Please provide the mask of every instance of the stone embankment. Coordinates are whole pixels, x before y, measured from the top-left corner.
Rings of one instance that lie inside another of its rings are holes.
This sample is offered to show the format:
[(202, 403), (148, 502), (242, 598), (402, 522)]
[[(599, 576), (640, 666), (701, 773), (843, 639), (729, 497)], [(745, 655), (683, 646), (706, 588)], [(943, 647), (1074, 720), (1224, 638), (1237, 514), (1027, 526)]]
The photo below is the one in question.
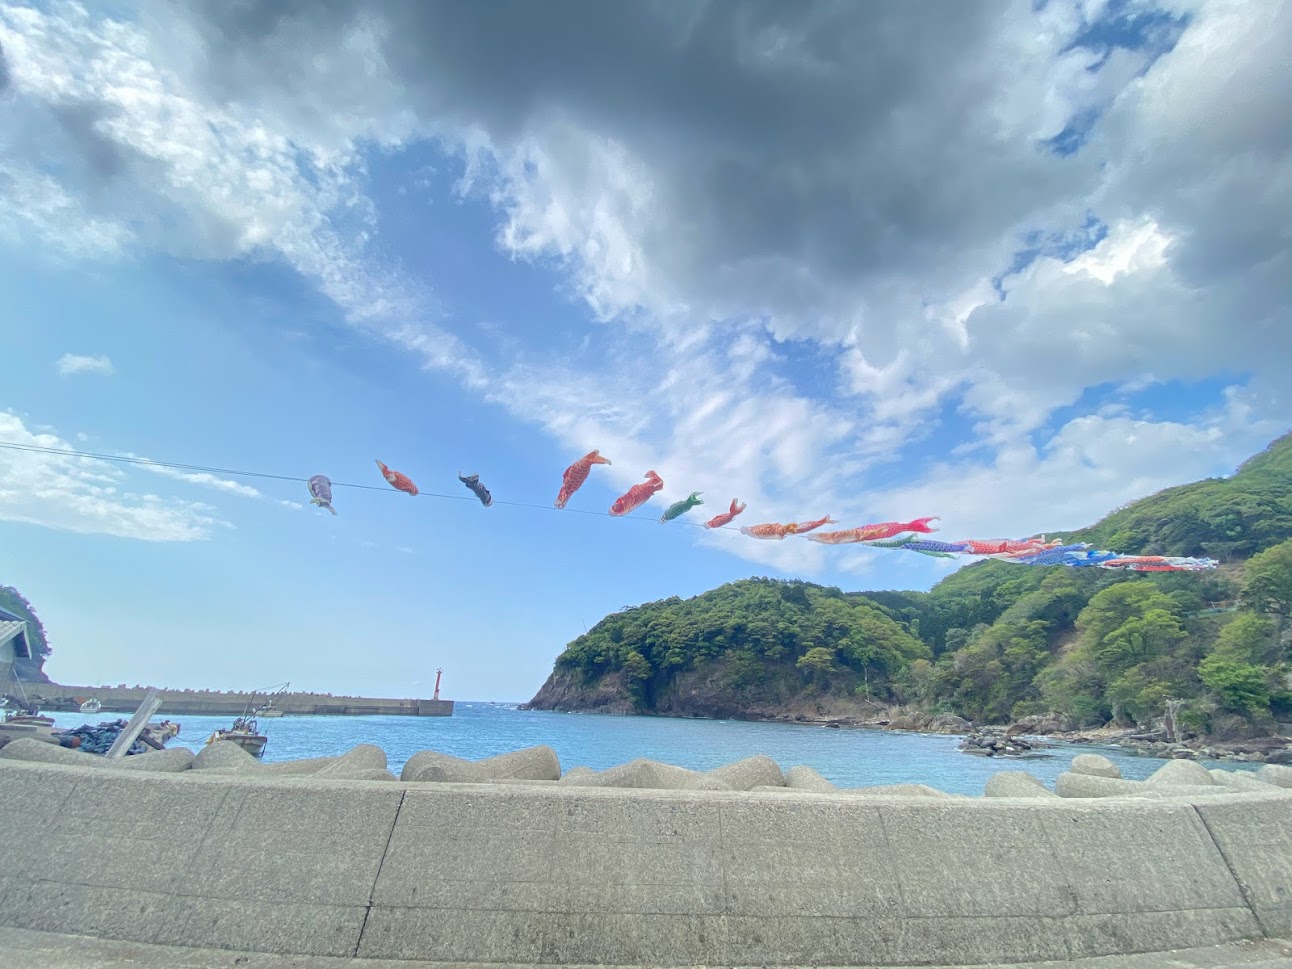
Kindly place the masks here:
[[(389, 715), (422, 716), (452, 716), (455, 701), (442, 699), (386, 698), (343, 696), (294, 691), (273, 697), (272, 706), (288, 715), (329, 715), (352, 716)], [(162, 700), (161, 714), (165, 716), (201, 715), (216, 716), (240, 716), (251, 706), (264, 705), (270, 698), (264, 694), (199, 690), (158, 689), (157, 694)], [(45, 701), (42, 705), (45, 710), (75, 710), (83, 697), (100, 700), (102, 710), (113, 712), (134, 712), (149, 693), (148, 687), (94, 687), (52, 684), (31, 690)]]
[(1292, 936), (1292, 767), (1266, 765), (1255, 771), (1209, 770), (1189, 761), (1169, 761), (1145, 781), (1129, 781), (1103, 756), (1078, 755), (1053, 789), (1023, 770), (995, 774), (981, 797), (956, 796), (919, 783), (839, 789), (813, 769), (756, 756), (702, 772), (642, 759), (602, 770), (562, 766), (554, 750), (541, 745), (474, 761), (426, 750), (408, 759), (397, 779), (380, 748), (363, 744), (337, 756), (264, 764), (230, 743), (146, 753), (115, 761), (22, 738), (0, 749), (0, 925), (17, 929), (255, 952), (451, 962), (660, 966), (980, 964), (1072, 959)]

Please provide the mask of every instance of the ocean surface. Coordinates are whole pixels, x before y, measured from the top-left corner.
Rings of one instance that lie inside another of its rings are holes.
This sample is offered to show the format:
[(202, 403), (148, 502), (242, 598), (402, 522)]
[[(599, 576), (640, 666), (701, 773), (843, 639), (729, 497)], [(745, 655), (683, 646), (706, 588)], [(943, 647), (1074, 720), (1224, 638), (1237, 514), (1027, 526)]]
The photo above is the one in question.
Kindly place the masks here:
[[(762, 752), (785, 768), (808, 765), (840, 787), (922, 782), (949, 793), (981, 795), (988, 777), (1001, 770), (1027, 770), (1050, 785), (1079, 752), (1101, 753), (1118, 765), (1124, 778), (1144, 779), (1165, 762), (1160, 759), (1130, 755), (1113, 748), (1060, 745), (1041, 752), (1050, 755), (1025, 759), (981, 757), (957, 751), (960, 737), (772, 723), (520, 711), (514, 705), (458, 701), (452, 717), (371, 716), (291, 716), (259, 720), (260, 731), (269, 739), (262, 759), (267, 762), (339, 754), (360, 743), (374, 743), (386, 752), (390, 768), (397, 776), (409, 756), (425, 748), (468, 759), (477, 759), (543, 743), (555, 749), (564, 770), (581, 765), (600, 770), (641, 757), (702, 771)], [(213, 730), (230, 726), (234, 717), (174, 716), (182, 732), (167, 745), (200, 750)], [(129, 718), (127, 714), (53, 714), (59, 728)], [(1259, 765), (1203, 762), (1208, 766), (1253, 769)], [(164, 707), (153, 719), (166, 718)]]

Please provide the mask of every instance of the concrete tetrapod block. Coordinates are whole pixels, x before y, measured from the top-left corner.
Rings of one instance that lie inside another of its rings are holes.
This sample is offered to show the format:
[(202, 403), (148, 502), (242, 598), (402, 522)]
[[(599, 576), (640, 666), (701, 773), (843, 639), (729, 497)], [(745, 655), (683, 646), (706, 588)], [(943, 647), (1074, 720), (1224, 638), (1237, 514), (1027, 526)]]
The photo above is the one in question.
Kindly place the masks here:
[(586, 772), (577, 769), (569, 772), (562, 779), (562, 784), (570, 786), (601, 787), (671, 790), (731, 790), (730, 785), (706, 774), (642, 758), (598, 772)]
[(115, 761), (106, 762), (111, 770), (128, 770), (172, 773), (189, 770), (195, 760), (195, 755), (191, 750), (181, 747), (176, 747), (127, 756)]
[(1287, 788), (1292, 788), (1292, 766), (1267, 764), (1260, 767), (1256, 773), (1258, 779), (1276, 786)]
[(21, 738), (10, 742), (0, 750), (0, 759), (96, 768), (107, 768), (108, 762), (101, 756), (87, 753), (77, 750), (54, 745), (30, 738)]
[(218, 740), (204, 746), (197, 754), (191, 765), (192, 770), (208, 770), (214, 773), (227, 774), (258, 773), (263, 766), (259, 760), (233, 742), (225, 740)]
[(478, 771), (474, 762), (435, 751), (425, 750), (413, 754), (406, 762), (401, 772), (400, 779), (404, 781), (427, 782), (478, 783), (484, 780), (483, 775)]
[(1143, 782), (1080, 773), (1064, 772), (1058, 775), (1055, 786), (1056, 793), (1061, 797), (1072, 798), (1084, 798), (1122, 796), (1145, 793), (1149, 790)]
[(984, 797), (1024, 797), (1057, 798), (1057, 794), (1047, 788), (1041, 780), (1026, 772), (1018, 771), (1002, 771), (991, 776), (985, 784)]
[(314, 757), (287, 761), (263, 763), (261, 773), (271, 776), (286, 776), (311, 775), (316, 773), (323, 768), (335, 763), (340, 759), (336, 756)]
[(735, 790), (749, 790), (756, 786), (783, 786), (785, 782), (784, 774), (778, 764), (768, 756), (759, 754), (705, 772), (709, 778), (720, 782)]
[(494, 780), (514, 779), (523, 780), (560, 780), (561, 768), (558, 756), (552, 747), (545, 745), (539, 745), (475, 761), (477, 767), (487, 779)]
[(405, 781), (471, 783), (517, 779), (522, 780), (559, 780), (562, 774), (557, 753), (549, 746), (539, 745), (476, 761), (472, 761), (430, 750), (417, 752), (407, 761), (401, 773), (401, 779)]
[(799, 765), (785, 772), (785, 787), (795, 789), (824, 793), (833, 792), (837, 790), (835, 785), (811, 767)]
[(1061, 797), (1072, 798), (1130, 797), (1152, 799), (1217, 796), (1223, 796), (1234, 793), (1233, 789), (1214, 784), (1192, 785), (1162, 783), (1151, 785), (1145, 782), (1110, 778), (1064, 772), (1056, 780), (1056, 791)]
[(1172, 760), (1163, 765), (1145, 780), (1146, 784), (1157, 786), (1162, 785), (1179, 785), (1201, 787), (1212, 786), (1215, 782), (1208, 770), (1198, 763), (1187, 760)]
[(320, 778), (345, 779), (355, 777), (358, 773), (373, 772), (386, 772), (387, 756), (381, 748), (371, 744), (360, 744), (341, 755), (333, 762), (322, 767), (313, 775)]
[(905, 796), (945, 798), (951, 797), (947, 793), (927, 785), (906, 783), (907, 784), (884, 785), (841, 789), (841, 793), (862, 797), (901, 797)]
[(1096, 754), (1079, 754), (1074, 757), (1071, 766), (1071, 771), (1075, 773), (1121, 779), (1120, 769), (1107, 758)]
[(315, 779), (326, 780), (355, 780), (378, 781), (399, 781), (396, 776), (386, 768), (368, 768), (349, 771), (343, 774), (315, 775)]
[(1238, 770), (1210, 769), (1209, 772), (1216, 784), (1238, 790), (1270, 793), (1278, 791), (1278, 787), (1259, 778), (1254, 771)]

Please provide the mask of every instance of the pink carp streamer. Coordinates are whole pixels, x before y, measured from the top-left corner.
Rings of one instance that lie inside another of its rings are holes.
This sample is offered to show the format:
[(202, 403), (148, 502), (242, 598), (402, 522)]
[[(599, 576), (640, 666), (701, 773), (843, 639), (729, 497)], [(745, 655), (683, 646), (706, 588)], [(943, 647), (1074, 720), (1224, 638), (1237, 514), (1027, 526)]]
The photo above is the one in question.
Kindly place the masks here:
[(645, 475), (646, 481), (635, 485), (613, 503), (609, 511), (610, 516), (624, 516), (644, 504), (664, 487), (664, 480), (653, 470), (648, 470)]
[(598, 449), (594, 449), (567, 467), (563, 474), (563, 482), (554, 504), (556, 509), (563, 509), (572, 495), (585, 483), (594, 464), (612, 465), (612, 461), (601, 456)]
[(738, 515), (745, 510), (746, 505), (738, 500), (733, 498), (728, 511), (715, 516), (705, 523), (704, 527), (709, 529), (725, 527), (729, 523)]
[(752, 526), (742, 526), (740, 530), (742, 534), (759, 539), (774, 540), (782, 540), (789, 535), (800, 535), (827, 524), (835, 523), (834, 519), (827, 516), (810, 522), (785, 524), (775, 523), (769, 523)]

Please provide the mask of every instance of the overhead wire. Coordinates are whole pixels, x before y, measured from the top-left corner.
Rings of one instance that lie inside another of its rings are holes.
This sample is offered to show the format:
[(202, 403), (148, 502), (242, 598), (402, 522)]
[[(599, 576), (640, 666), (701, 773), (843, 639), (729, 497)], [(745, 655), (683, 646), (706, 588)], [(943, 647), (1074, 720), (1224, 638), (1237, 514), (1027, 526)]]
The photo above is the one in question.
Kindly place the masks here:
[[(111, 462), (144, 467), (157, 467), (193, 473), (203, 473), (308, 484), (309, 478), (297, 476), (157, 460), (128, 455), (109, 454), (12, 442), (0, 441), (0, 449), (46, 454)], [(574, 508), (558, 509), (552, 506), (494, 498), (491, 504), (556, 512), (566, 512), (603, 517), (605, 512)], [(401, 494), (390, 486), (332, 481), (332, 488), (345, 488)], [(473, 502), (479, 500), (474, 496), (428, 492), (419, 489), (417, 497)], [(625, 515), (616, 517), (645, 521), (660, 521), (640, 515)], [(704, 523), (676, 520), (676, 524), (705, 528)], [(720, 528), (736, 527), (728, 525)]]

